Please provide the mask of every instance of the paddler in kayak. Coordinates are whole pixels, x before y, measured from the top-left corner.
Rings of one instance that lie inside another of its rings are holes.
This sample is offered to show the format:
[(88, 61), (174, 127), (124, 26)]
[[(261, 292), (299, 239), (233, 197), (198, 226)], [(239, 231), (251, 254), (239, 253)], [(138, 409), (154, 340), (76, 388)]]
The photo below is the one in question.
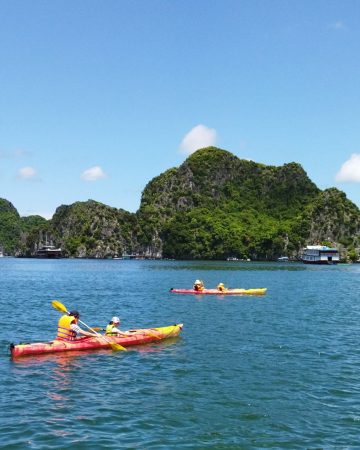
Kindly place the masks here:
[(194, 282), (193, 289), (196, 291), (203, 291), (205, 287), (204, 288), (204, 284), (203, 281), (199, 280), (197, 280)]
[(220, 283), (217, 285), (217, 289), (222, 292), (228, 291), (227, 290), (227, 289), (224, 285), (224, 283)]
[(115, 316), (111, 319), (105, 330), (105, 335), (112, 336), (121, 336), (126, 337), (130, 336), (126, 333), (128, 332), (123, 332), (118, 328), (120, 325), (120, 321), (119, 317)]
[(98, 335), (90, 332), (83, 330), (79, 327), (78, 322), (80, 315), (78, 311), (74, 310), (60, 317), (58, 324), (58, 331), (57, 335), (56, 340), (70, 341), (74, 341), (82, 338), (77, 335), (81, 335), (85, 337), (95, 337)]

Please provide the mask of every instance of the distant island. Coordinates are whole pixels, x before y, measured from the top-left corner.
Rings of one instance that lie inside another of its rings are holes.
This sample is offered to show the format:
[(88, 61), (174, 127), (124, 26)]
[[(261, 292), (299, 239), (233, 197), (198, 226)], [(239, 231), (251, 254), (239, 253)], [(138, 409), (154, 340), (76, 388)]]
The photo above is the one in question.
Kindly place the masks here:
[(171, 168), (151, 180), (144, 189), (139, 210), (135, 213), (111, 207), (93, 200), (58, 206), (51, 221), (38, 216), (20, 217), (15, 207), (7, 199), (0, 199), (0, 250), (6, 255), (25, 257), (36, 257), (40, 248), (49, 245), (61, 250), (62, 257), (93, 258), (111, 258), (123, 255), (135, 255), (140, 258), (155, 258), (225, 260), (229, 259), (266, 261), (275, 260), (281, 257), (298, 258), (304, 246), (316, 243), (338, 247), (342, 259), (358, 260), (360, 247), (360, 209), (346, 198), (346, 194), (335, 188), (320, 190), (309, 178), (300, 164), (293, 162), (279, 166), (270, 166), (242, 159), (227, 151), (214, 147), (207, 147), (197, 151), (190, 156), (177, 168)]

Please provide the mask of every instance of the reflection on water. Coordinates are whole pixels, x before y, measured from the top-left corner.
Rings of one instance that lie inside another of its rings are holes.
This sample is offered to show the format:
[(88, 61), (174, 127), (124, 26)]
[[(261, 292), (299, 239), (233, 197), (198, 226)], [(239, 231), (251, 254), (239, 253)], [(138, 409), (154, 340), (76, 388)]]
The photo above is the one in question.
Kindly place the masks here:
[[(111, 427), (108, 431), (108, 422), (116, 423), (120, 419), (129, 421), (130, 417), (135, 424), (138, 419), (137, 409), (142, 410), (138, 391), (142, 390), (141, 398), (153, 394), (153, 389), (149, 387), (145, 388), (147, 381), (154, 384), (154, 375), (160, 387), (164, 377), (160, 369), (160, 379), (155, 369), (157, 358), (163, 358), (165, 352), (169, 357), (181, 339), (181, 335), (160, 341), (129, 347), (127, 352), (122, 351), (116, 352), (105, 349), (89, 351), (79, 351), (33, 356), (10, 360), (10, 374), (12, 380), (16, 380), (18, 387), (17, 394), (3, 396), (4, 404), (9, 408), (12, 401), (18, 402), (22, 395), (26, 395), (23, 404), (22, 420), (27, 423), (32, 423), (36, 434), (40, 432), (48, 448), (82, 448), (82, 443), (90, 440), (88, 448), (92, 448), (93, 431), (89, 433), (85, 431), (88, 426), (103, 429), (101, 434), (109, 432), (112, 436)], [(118, 399), (122, 399), (119, 404), (138, 405), (134, 411), (119, 412)], [(8, 441), (16, 442), (16, 428), (7, 428)], [(96, 448), (120, 448), (114, 442), (114, 447), (98, 444)], [(41, 418), (41, 426), (30, 418), (34, 415)], [(30, 446), (35, 445), (35, 441), (28, 439)], [(23, 434), (27, 428), (22, 427)], [(24, 442), (22, 448), (28, 447)], [(0, 448), (2, 443), (0, 436)]]
[(39, 364), (43, 364), (47, 362), (50, 362), (62, 368), (69, 367), (76, 367), (79, 363), (79, 356), (84, 358), (91, 353), (108, 353), (108, 350), (100, 349), (95, 350), (73, 351), (57, 353), (51, 353), (40, 355), (32, 355), (19, 358), (13, 358), (11, 363), (18, 367), (39, 367)]
[(288, 263), (244, 262), (215, 262), (211, 261), (191, 262), (180, 262), (182, 261), (174, 263), (154, 264), (146, 267), (147, 270), (174, 270), (179, 271), (183, 270), (190, 271), (260, 271), (300, 271), (307, 270), (307, 266), (302, 263)]
[(12, 358), (11, 361), (15, 366), (23, 368), (26, 367), (42, 368), (39, 365), (49, 362), (51, 362), (53, 366), (60, 368), (62, 374), (72, 370), (75, 368), (80, 366), (82, 362), (79, 358), (85, 358), (95, 354), (99, 356), (103, 355), (124, 357), (131, 352), (152, 353), (161, 352), (162, 350), (175, 344), (181, 339), (181, 334), (180, 336), (172, 337), (158, 341), (153, 341), (148, 343), (137, 345), (127, 347), (127, 351), (113, 351), (109, 348), (79, 350), (57, 353), (50, 353), (41, 355), (31, 355), (19, 358)]
[(257, 262), (253, 261), (249, 262), (233, 261), (215, 262), (217, 261), (178, 261), (174, 262), (163, 262), (160, 264), (155, 264), (149, 261), (149, 265), (144, 267), (144, 270), (164, 270), (169, 271), (173, 270), (178, 271), (184, 270), (189, 271), (245, 271), (268, 271), (272, 272), (281, 271), (290, 271), (288, 272), (298, 271), (343, 270), (360, 271), (360, 264), (343, 263), (327, 265), (305, 264), (301, 262)]

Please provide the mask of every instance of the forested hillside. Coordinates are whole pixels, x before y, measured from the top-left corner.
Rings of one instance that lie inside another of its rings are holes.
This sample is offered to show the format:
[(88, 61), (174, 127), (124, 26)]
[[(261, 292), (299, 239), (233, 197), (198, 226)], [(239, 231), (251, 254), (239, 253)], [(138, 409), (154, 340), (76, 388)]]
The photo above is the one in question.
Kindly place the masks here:
[(31, 256), (45, 237), (57, 246), (61, 246), (66, 256), (103, 258), (130, 253), (147, 257), (185, 259), (224, 259), (231, 257), (258, 260), (271, 260), (281, 255), (296, 257), (305, 244), (326, 243), (338, 246), (344, 257), (348, 254), (358, 256), (360, 244), (360, 211), (342, 192), (334, 188), (321, 191), (309, 178), (301, 166), (294, 162), (277, 167), (269, 166), (238, 158), (230, 152), (212, 147), (197, 150), (179, 168), (172, 168), (151, 180), (144, 189), (139, 210), (134, 214), (99, 203), (93, 200), (60, 206), (51, 221), (36, 217), (20, 218), (15, 208), (7, 200), (0, 200), (0, 243), (8, 253)]
[(21, 232), (21, 228), (20, 224), (21, 220), (19, 215), (15, 207), (8, 201), (4, 199), (0, 199), (0, 250), (7, 254), (13, 254), (16, 250), (19, 245), (20, 236)]
[(142, 230), (148, 239), (152, 236), (162, 243), (162, 256), (173, 258), (196, 258), (223, 259), (230, 256), (255, 259), (273, 259), (281, 255), (297, 256), (305, 244), (332, 240), (332, 244), (350, 248), (359, 247), (360, 211), (344, 194), (335, 189), (322, 192), (309, 178), (301, 166), (295, 163), (286, 164), (280, 167), (268, 166), (241, 159), (226, 151), (214, 148), (206, 148), (195, 152), (177, 169), (171, 169), (150, 181), (144, 191), (138, 215)]

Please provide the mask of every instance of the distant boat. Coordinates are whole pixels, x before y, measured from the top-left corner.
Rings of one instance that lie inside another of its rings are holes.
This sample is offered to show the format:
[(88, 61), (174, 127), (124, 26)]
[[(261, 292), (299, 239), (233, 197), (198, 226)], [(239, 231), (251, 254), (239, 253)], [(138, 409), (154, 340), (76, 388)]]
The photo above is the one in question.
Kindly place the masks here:
[(2, 251), (0, 251), (0, 257), (4, 257), (4, 255)]
[(55, 248), (55, 246), (51, 245), (44, 245), (38, 249), (36, 253), (36, 257), (41, 258), (61, 258), (62, 256), (62, 249), (60, 248)]
[(301, 256), (301, 260), (306, 264), (337, 264), (340, 260), (339, 252), (338, 249), (320, 245), (310, 245), (303, 249), (303, 252)]
[(287, 262), (289, 261), (289, 257), (285, 256), (282, 256), (278, 258), (277, 261), (280, 262)]

